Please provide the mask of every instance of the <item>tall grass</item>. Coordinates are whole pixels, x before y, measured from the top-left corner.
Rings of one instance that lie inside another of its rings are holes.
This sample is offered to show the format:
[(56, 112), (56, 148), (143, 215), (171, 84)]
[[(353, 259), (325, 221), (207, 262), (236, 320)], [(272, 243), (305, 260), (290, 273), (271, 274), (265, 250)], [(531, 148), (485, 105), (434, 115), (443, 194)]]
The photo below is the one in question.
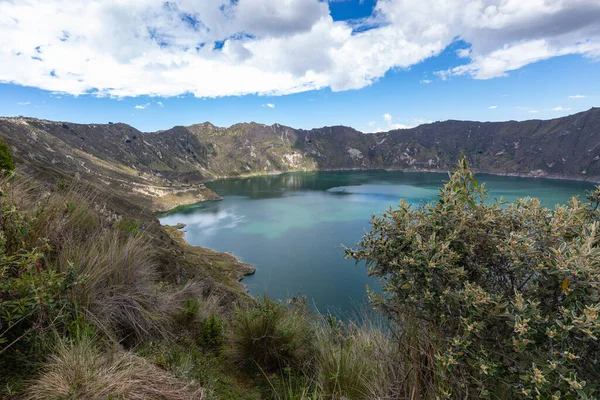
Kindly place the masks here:
[(167, 322), (161, 314), (159, 294), (154, 287), (157, 278), (156, 269), (152, 259), (152, 250), (146, 238), (137, 236), (124, 236), (119, 231), (106, 229), (94, 232), (87, 238), (63, 247), (57, 255), (56, 263), (60, 271), (65, 271), (72, 266), (83, 281), (75, 290), (75, 302), (86, 311), (91, 319), (96, 321), (100, 326), (122, 338), (132, 335), (138, 338), (148, 337), (163, 330), (163, 325)]
[(225, 352), (235, 363), (244, 368), (258, 367), (270, 371), (287, 366), (298, 368), (303, 368), (305, 363), (309, 362), (313, 349), (314, 332), (306, 311), (306, 307), (298, 303), (287, 305), (280, 302), (273, 301), (266, 297), (253, 306), (247, 307), (238, 307), (234, 312), (231, 330), (228, 335)]
[(30, 383), (25, 392), (24, 399), (29, 400), (64, 399), (86, 399), (90, 400), (123, 399), (139, 400), (154, 399), (173, 400), (204, 399), (204, 391), (195, 385), (184, 383), (168, 373), (155, 367), (144, 359), (129, 352), (105, 351), (92, 339), (84, 337), (76, 341), (58, 339), (54, 353), (44, 366), (40, 375)]

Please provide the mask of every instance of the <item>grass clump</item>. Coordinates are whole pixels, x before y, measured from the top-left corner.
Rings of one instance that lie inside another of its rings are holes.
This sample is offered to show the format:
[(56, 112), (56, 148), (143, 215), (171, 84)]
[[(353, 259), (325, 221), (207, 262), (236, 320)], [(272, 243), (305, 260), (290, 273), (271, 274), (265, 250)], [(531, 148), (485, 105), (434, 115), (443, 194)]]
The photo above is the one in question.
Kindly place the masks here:
[(391, 390), (391, 374), (398, 365), (397, 347), (383, 326), (376, 323), (372, 317), (363, 320), (361, 324), (349, 323), (345, 324), (330, 315), (320, 321), (317, 331), (317, 371), (316, 375), (323, 397), (330, 398), (363, 399), (380, 398), (386, 397)]
[(152, 250), (147, 240), (139, 236), (124, 236), (119, 231), (103, 230), (86, 239), (62, 248), (57, 259), (57, 265), (59, 272), (73, 267), (78, 275), (84, 277), (82, 283), (74, 292), (76, 302), (89, 314), (89, 318), (96, 320), (98, 325), (121, 338), (130, 337), (140, 339), (162, 331), (165, 321), (161, 321), (160, 300), (157, 292), (154, 288), (157, 277), (156, 269), (152, 258)]
[(198, 387), (181, 381), (169, 373), (154, 366), (144, 359), (130, 352), (106, 351), (92, 339), (85, 337), (75, 341), (59, 339), (56, 344), (53, 353), (37, 378), (32, 381), (25, 391), (23, 398), (27, 400), (66, 399), (87, 399), (91, 400), (120, 399), (156, 399), (171, 400), (204, 399), (204, 391)]
[(314, 348), (314, 333), (313, 326), (310, 322), (305, 303), (299, 300), (286, 304), (265, 297), (252, 306), (236, 308), (233, 315), (232, 325), (227, 337), (225, 353), (233, 362), (243, 368), (250, 368), (259, 367), (266, 371), (271, 371), (288, 366), (301, 369), (309, 362)]

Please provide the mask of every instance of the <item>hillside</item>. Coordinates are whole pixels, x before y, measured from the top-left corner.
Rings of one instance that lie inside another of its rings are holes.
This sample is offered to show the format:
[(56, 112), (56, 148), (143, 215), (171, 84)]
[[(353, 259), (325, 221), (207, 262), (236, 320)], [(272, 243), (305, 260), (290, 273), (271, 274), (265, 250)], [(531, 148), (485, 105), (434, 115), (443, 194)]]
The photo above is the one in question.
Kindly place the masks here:
[(203, 183), (216, 178), (287, 171), (327, 169), (384, 169), (449, 171), (463, 153), (475, 171), (481, 172), (600, 181), (600, 108), (593, 108), (587, 111), (558, 119), (500, 122), (447, 121), (422, 125), (414, 128), (373, 134), (364, 134), (349, 127), (337, 126), (306, 130), (300, 130), (276, 124), (270, 126), (254, 123), (240, 123), (227, 128), (217, 127), (207, 122), (186, 127), (178, 126), (165, 131), (144, 133), (126, 124), (77, 124), (25, 118), (0, 118), (0, 135), (11, 147), (17, 161), (40, 174), (56, 179), (73, 174), (146, 208), (164, 210), (180, 205), (208, 199), (218, 199), (217, 195), (204, 187)]

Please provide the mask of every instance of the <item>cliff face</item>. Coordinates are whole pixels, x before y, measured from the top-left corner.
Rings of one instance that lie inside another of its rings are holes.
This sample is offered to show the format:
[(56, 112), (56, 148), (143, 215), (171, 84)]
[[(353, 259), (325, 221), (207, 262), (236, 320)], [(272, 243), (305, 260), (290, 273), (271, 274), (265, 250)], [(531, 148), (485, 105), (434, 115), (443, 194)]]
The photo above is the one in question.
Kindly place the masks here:
[(552, 120), (494, 122), (448, 121), (422, 125), (416, 128), (373, 134), (364, 134), (348, 127), (338, 126), (308, 130), (298, 130), (277, 124), (270, 126), (253, 123), (237, 124), (225, 129), (206, 123), (151, 133), (143, 133), (126, 124), (78, 124), (48, 121), (29, 118), (0, 118), (0, 135), (10, 146), (19, 164), (50, 180), (75, 176), (93, 183), (108, 191), (155, 210), (166, 209), (185, 203), (218, 198), (214, 193), (204, 187), (203, 182), (214, 178), (285, 171), (358, 168), (371, 169), (434, 170), (444, 171), (451, 170), (464, 153), (475, 171), (503, 174), (556, 177), (600, 181), (600, 109), (594, 108), (585, 112)]

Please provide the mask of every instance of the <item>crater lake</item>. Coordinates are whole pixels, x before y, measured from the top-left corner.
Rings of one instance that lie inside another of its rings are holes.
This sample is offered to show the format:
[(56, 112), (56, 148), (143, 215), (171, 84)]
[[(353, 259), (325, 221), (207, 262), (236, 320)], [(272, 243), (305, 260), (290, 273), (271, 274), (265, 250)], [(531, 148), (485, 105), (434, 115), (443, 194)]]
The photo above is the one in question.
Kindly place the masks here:
[[(186, 223), (185, 239), (191, 244), (231, 253), (256, 267), (256, 273), (243, 279), (251, 295), (267, 295), (280, 299), (302, 294), (322, 312), (330, 311), (347, 312), (364, 304), (367, 286), (378, 290), (378, 282), (368, 277), (366, 267), (344, 258), (343, 246), (353, 247), (369, 228), (370, 217), (398, 204), (402, 198), (415, 205), (435, 200), (439, 189), (448, 179), (448, 174), (392, 171), (325, 171), (321, 172), (301, 172), (214, 181), (205, 185), (223, 197), (222, 201), (203, 202), (180, 208), (158, 217), (162, 224), (173, 225), (179, 222)], [(595, 187), (589, 182), (511, 177), (477, 174), (479, 183), (485, 182), (491, 199), (495, 197), (510, 201), (523, 197), (537, 197), (548, 207), (566, 203), (573, 195), (584, 199), (585, 191)]]

